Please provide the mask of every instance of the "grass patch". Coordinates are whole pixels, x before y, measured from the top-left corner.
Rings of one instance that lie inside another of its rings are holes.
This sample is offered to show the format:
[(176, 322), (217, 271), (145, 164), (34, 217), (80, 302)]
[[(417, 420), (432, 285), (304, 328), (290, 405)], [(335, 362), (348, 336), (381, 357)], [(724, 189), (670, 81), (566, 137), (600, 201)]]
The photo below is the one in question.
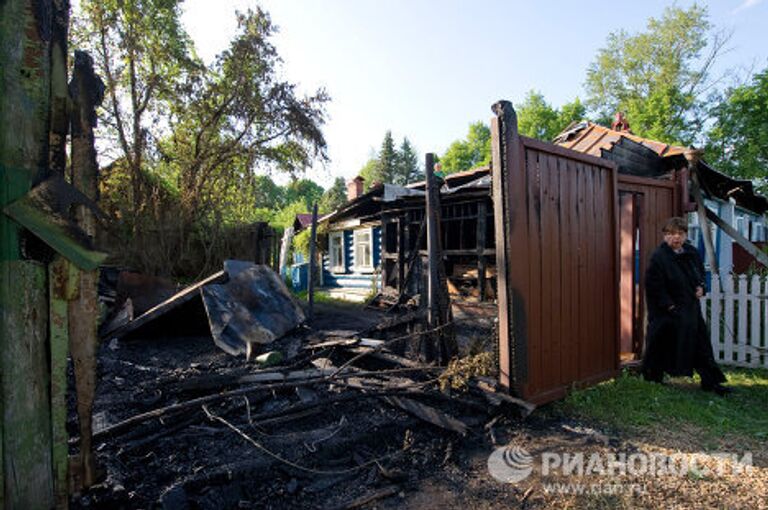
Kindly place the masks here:
[(680, 428), (696, 430), (706, 441), (733, 435), (746, 437), (752, 440), (768, 440), (768, 370), (725, 369), (729, 384), (736, 391), (724, 398), (700, 390), (698, 378), (673, 378), (665, 385), (646, 382), (639, 376), (625, 372), (618, 378), (584, 390), (574, 391), (563, 401), (556, 404), (556, 409), (565, 414), (604, 423), (615, 429), (633, 433), (652, 430), (659, 426), (669, 429)]
[[(316, 290), (314, 293), (314, 303), (320, 303), (341, 305), (352, 306), (360, 306), (360, 303), (332, 297), (327, 291), (320, 291)], [(294, 296), (303, 303), (306, 303), (308, 299), (308, 290), (303, 290), (298, 292), (293, 292)]]

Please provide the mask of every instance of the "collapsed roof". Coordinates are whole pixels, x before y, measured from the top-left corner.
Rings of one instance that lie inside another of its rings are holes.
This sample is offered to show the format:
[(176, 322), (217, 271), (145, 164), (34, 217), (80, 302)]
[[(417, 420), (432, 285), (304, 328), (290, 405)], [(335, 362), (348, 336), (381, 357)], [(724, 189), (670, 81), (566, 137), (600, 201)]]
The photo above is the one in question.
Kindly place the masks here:
[[(686, 168), (687, 162), (684, 155), (688, 148), (664, 143), (635, 135), (629, 131), (612, 129), (587, 121), (573, 123), (552, 141), (557, 145), (579, 152), (614, 161), (618, 164), (620, 173), (649, 177), (661, 178), (671, 171)], [(702, 160), (699, 164), (702, 188), (709, 197), (727, 201), (732, 197), (737, 205), (758, 214), (764, 214), (768, 209), (768, 200), (764, 196), (757, 194), (751, 181), (733, 178), (718, 171)]]

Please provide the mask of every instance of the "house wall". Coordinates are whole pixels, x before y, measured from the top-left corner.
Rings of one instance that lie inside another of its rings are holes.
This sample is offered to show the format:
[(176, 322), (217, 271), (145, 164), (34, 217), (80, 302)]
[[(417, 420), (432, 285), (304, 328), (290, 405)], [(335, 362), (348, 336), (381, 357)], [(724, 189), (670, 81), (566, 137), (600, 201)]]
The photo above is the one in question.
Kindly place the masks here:
[[(766, 240), (768, 226), (764, 217), (753, 213), (731, 203), (718, 200), (705, 199), (705, 206), (715, 213), (741, 233), (745, 237), (754, 242), (761, 242)], [(733, 258), (734, 242), (732, 238), (715, 225), (710, 223), (712, 229), (714, 246), (719, 270), (721, 277), (730, 273), (734, 270)], [(697, 213), (689, 213), (688, 219), (689, 225), (688, 235), (691, 242), (699, 251), (706, 264), (706, 257), (703, 239)]]
[[(381, 279), (377, 276), (380, 272), (381, 256), (381, 226), (369, 226), (352, 229), (345, 229), (343, 233), (344, 267), (344, 273), (335, 273), (331, 271), (329, 253), (322, 252), (323, 282), (323, 287), (371, 288), (374, 276), (376, 275), (377, 287), (380, 288)], [(358, 270), (355, 265), (354, 246), (354, 231), (369, 228), (372, 232), (372, 263), (374, 270), (365, 272)]]

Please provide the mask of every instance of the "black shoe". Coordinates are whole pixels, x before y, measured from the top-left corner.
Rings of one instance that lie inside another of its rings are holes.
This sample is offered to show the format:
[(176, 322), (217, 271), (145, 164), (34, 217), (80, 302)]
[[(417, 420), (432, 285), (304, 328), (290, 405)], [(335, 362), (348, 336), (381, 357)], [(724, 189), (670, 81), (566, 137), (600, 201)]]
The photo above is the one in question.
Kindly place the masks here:
[(729, 394), (733, 393), (734, 390), (730, 387), (720, 384), (716, 384), (711, 386), (702, 386), (702, 390), (706, 392), (712, 392), (719, 396), (725, 396)]

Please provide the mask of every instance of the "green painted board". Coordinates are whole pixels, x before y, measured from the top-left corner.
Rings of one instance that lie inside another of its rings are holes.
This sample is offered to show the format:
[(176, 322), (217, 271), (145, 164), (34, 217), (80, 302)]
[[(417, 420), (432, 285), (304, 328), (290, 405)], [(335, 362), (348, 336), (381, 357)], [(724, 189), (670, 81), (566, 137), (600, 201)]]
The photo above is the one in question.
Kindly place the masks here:
[(33, 194), (29, 194), (5, 207), (5, 213), (38, 237), (53, 249), (82, 270), (87, 271), (95, 269), (106, 259), (108, 254), (90, 249), (84, 240), (77, 239), (83, 235), (74, 228), (71, 224), (46, 209)]
[(57, 257), (55, 261), (49, 265), (49, 297), (50, 301), (49, 318), (50, 345), (51, 395), (51, 426), (54, 487), (57, 509), (65, 509), (68, 505), (68, 435), (66, 428), (67, 412), (67, 359), (69, 351), (69, 340), (68, 301), (76, 291), (73, 284), (78, 281), (72, 273), (76, 270), (72, 264), (62, 257)]
[(0, 265), (0, 287), (6, 290), (0, 293), (0, 322), (4, 327), (4, 335), (0, 336), (0, 363), (3, 371), (2, 390), (4, 433), (3, 437), (5, 508), (44, 509), (53, 508), (53, 478), (51, 459), (52, 452), (50, 402), (50, 376), (48, 364), (48, 303), (45, 266), (29, 261), (2, 261)]

